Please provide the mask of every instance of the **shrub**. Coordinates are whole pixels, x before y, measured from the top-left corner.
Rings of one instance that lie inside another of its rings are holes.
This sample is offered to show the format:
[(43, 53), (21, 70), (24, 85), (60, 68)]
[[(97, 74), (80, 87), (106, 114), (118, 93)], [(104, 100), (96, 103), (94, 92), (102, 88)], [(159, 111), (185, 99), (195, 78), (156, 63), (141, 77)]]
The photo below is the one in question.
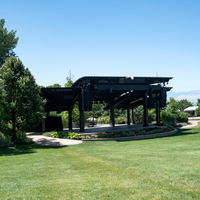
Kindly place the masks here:
[(48, 137), (52, 137), (52, 134), (55, 132), (46, 132), (41, 135), (43, 135)]
[(11, 141), (11, 137), (8, 136), (3, 134), (3, 133), (0, 132), (0, 148), (8, 147), (12, 145), (13, 143)]
[(68, 136), (68, 132), (53, 132), (51, 135), (51, 137), (56, 138), (65, 138), (63, 137), (67, 138)]
[(188, 114), (184, 112), (177, 112), (176, 118), (176, 122), (184, 122), (188, 123)]
[(173, 112), (173, 113), (169, 111), (161, 111), (161, 120), (164, 122), (168, 122), (174, 124), (176, 123), (174, 122), (183, 122), (188, 123), (188, 114), (184, 112)]
[(120, 124), (127, 123), (127, 118), (125, 117), (117, 116), (119, 117), (115, 118), (115, 122), (116, 124)]
[(136, 135), (145, 135), (146, 133), (147, 132), (143, 129), (136, 129), (135, 131)]
[(98, 119), (98, 123), (105, 124), (109, 124), (110, 122), (110, 117), (108, 116), (104, 116), (106, 117), (99, 117)]
[(175, 122), (176, 120), (176, 114), (173, 113), (168, 111), (161, 111), (160, 117), (161, 115), (161, 120), (164, 122)]
[(55, 138), (59, 138), (58, 132), (53, 132), (51, 135), (51, 137)]
[(151, 124), (152, 121), (156, 121), (156, 115), (155, 110), (150, 110), (148, 113), (148, 120)]
[(68, 116), (63, 116), (62, 114), (62, 120), (63, 128), (68, 128)]
[(55, 138), (59, 138), (74, 139), (79, 139), (77, 140), (81, 139), (81, 135), (77, 133), (71, 132), (45, 132), (47, 133), (43, 133), (43, 135), (48, 136)]
[(16, 145), (17, 144), (33, 144), (34, 143), (32, 139), (27, 137), (25, 134), (21, 134), (21, 135), (17, 137)]
[(81, 139), (81, 135), (77, 133), (71, 132), (69, 132), (69, 139), (77, 139), (77, 140)]

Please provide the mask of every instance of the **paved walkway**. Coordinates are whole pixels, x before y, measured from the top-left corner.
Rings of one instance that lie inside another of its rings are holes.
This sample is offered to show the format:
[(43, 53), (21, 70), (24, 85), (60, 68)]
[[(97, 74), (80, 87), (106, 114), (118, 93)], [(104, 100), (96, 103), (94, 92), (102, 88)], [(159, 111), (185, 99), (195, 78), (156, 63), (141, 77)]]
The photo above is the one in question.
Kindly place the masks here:
[(180, 127), (183, 128), (188, 128), (193, 127), (198, 125), (198, 122), (200, 122), (200, 118), (189, 118), (188, 124), (186, 126)]
[[(26, 133), (27, 135), (27, 137), (31, 138), (34, 142), (35, 144), (49, 146), (61, 146), (76, 145), (82, 143), (82, 141), (80, 140), (61, 139), (57, 138), (53, 138), (45, 136), (43, 136), (41, 132), (32, 132), (30, 133)], [(76, 128), (71, 131), (79, 133), (82, 135), (87, 135), (94, 134), (98, 132), (108, 131), (112, 131), (131, 130), (145, 128), (157, 127), (153, 124), (149, 124), (149, 126), (144, 128), (142, 124), (136, 124), (132, 125), (120, 124), (114, 126), (116, 127), (111, 127), (110, 125), (104, 124), (105, 125), (98, 124), (97, 126), (91, 127), (85, 127), (85, 131), (84, 133), (80, 133), (79, 129)], [(189, 119), (188, 125), (181, 127), (184, 128), (189, 128), (195, 126), (197, 126), (200, 119), (198, 120)], [(66, 131), (69, 129), (63, 129)]]
[(74, 145), (82, 143), (82, 141), (80, 140), (75, 140), (65, 139), (55, 138), (44, 136), (43, 136), (41, 132), (33, 132), (31, 133), (26, 133), (27, 137), (32, 139), (33, 140), (35, 144), (39, 145), (50, 146), (63, 146)]

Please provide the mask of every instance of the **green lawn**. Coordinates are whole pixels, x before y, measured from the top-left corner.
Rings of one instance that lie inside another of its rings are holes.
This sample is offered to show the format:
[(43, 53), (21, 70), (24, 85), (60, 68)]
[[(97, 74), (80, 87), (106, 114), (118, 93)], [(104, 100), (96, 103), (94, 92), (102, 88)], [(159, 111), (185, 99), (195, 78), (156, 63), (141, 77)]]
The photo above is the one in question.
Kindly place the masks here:
[(84, 199), (167, 199), (200, 199), (200, 128), (192, 128), (194, 129), (181, 130), (174, 136), (136, 141), (125, 141), (121, 142), (111, 141), (100, 141), (84, 142), (79, 145), (64, 147), (44, 147), (32, 145), (30, 146), (19, 146), (7, 149), (0, 149), (0, 199)]

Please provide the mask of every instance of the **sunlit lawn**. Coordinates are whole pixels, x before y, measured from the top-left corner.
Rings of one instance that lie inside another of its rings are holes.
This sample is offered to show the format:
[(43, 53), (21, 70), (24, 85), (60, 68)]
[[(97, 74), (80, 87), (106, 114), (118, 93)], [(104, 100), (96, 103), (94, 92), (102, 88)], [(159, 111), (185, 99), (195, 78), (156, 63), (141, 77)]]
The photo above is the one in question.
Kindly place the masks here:
[(19, 146), (7, 149), (0, 149), (0, 199), (200, 199), (200, 127), (188, 130), (180, 130), (175, 136), (135, 141), (128, 141), (120, 142), (112, 141), (104, 142), (100, 141), (90, 142), (84, 142), (78, 145), (59, 148), (58, 147), (24, 146)]

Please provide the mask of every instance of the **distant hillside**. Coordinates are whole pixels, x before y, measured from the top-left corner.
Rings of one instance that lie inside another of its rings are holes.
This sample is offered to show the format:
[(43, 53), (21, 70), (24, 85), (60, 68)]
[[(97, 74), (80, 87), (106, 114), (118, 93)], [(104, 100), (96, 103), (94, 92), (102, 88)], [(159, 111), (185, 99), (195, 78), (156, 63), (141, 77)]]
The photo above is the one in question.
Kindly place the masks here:
[(177, 100), (186, 99), (191, 102), (195, 105), (196, 105), (198, 97), (200, 100), (200, 90), (191, 90), (193, 91), (181, 92), (175, 92), (171, 91), (167, 93), (167, 100), (171, 99), (169, 98), (171, 97), (175, 98)]

